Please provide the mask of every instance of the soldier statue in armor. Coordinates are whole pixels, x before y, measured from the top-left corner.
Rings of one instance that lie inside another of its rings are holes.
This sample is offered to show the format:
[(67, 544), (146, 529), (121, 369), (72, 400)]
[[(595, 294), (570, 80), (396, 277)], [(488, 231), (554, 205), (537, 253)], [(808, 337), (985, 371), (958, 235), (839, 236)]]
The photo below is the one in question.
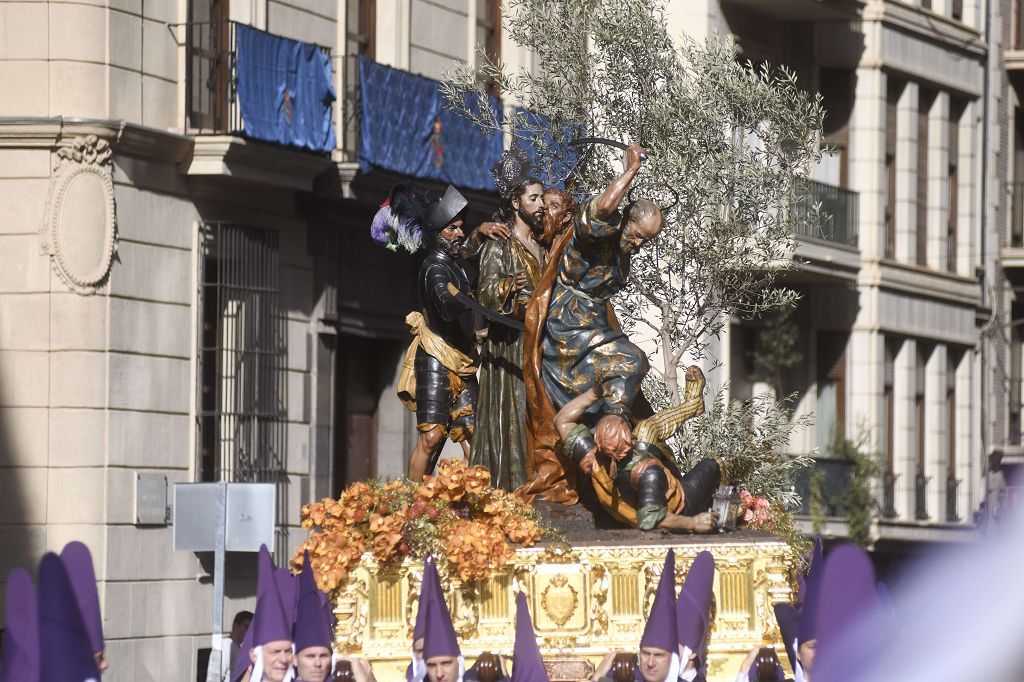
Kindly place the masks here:
[(427, 251), (418, 276), (418, 291), (422, 309), (405, 317), (413, 338), (406, 352), (399, 381), (399, 396), (409, 409), (416, 412), (419, 436), (410, 456), (408, 478), (419, 482), (429, 470), (447, 439), (460, 443), (467, 456), (475, 425), (474, 411), (478, 389), (476, 375), (478, 364), (475, 346), (473, 312), (451, 292), (452, 287), (460, 292), (472, 291), (470, 280), (459, 258), (466, 241), (463, 231), (464, 215), (467, 201), (458, 190), (449, 185), (441, 199), (431, 200), (424, 190), (407, 185), (397, 185), (375, 218), (370, 232), (376, 241), (390, 246), (397, 244), (412, 252), (422, 247)]

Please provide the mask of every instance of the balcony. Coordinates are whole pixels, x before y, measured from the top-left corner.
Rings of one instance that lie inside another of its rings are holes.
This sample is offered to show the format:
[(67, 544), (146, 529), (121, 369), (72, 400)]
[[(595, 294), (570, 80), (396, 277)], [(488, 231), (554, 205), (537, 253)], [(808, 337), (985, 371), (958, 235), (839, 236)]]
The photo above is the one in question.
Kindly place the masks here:
[(236, 132), (243, 129), (237, 95), (237, 37), (236, 22), (226, 21), (215, 21), (186, 24), (186, 107), (185, 130), (190, 133), (201, 134), (223, 134)]
[[(192, 155), (182, 163), (183, 171), (190, 176), (228, 176), (245, 181), (311, 192), (314, 178), (331, 165), (328, 154), (335, 146), (331, 100), (315, 100), (311, 93), (332, 90), (330, 49), (264, 32), (241, 23), (225, 20), (185, 24), (186, 71), (185, 132), (196, 137)], [(282, 72), (295, 75), (294, 82), (278, 83)]]
[(729, 4), (740, 6), (752, 11), (784, 20), (847, 20), (857, 18), (864, 4), (864, 0), (728, 0)]
[(1015, 182), (1010, 184), (1009, 188), (1011, 192), (1011, 207), (1010, 226), (1005, 245), (1001, 248), (1000, 260), (1004, 268), (1024, 269), (1024, 182)]
[(926, 521), (930, 518), (928, 513), (927, 504), (927, 485), (930, 477), (918, 474), (915, 478), (915, 518), (919, 521)]
[(887, 519), (893, 519), (897, 517), (898, 513), (895, 506), (895, 488), (899, 475), (891, 472), (886, 472), (883, 477), (883, 493), (882, 516)]
[[(812, 180), (808, 182), (807, 196), (805, 200), (795, 203), (792, 207), (794, 217), (801, 221), (796, 231), (797, 237), (806, 237), (854, 248), (858, 247), (858, 193), (848, 190)], [(812, 220), (812, 209), (815, 204), (820, 204), (820, 211), (816, 220)]]
[(961, 521), (958, 509), (958, 502), (957, 495), (961, 481), (949, 475), (946, 482), (946, 523), (957, 523)]
[(802, 507), (799, 513), (810, 516), (812, 509), (812, 477), (816, 477), (820, 485), (819, 490), (826, 517), (841, 517), (846, 515), (848, 511), (843, 500), (846, 492), (849, 488), (854, 465), (850, 461), (821, 457), (817, 457), (814, 466), (803, 470), (795, 482), (795, 486), (802, 499)]
[(1012, 13), (1013, 19), (1013, 24), (1012, 28), (1013, 34), (1009, 49), (1004, 50), (1004, 58), (1005, 66), (1008, 71), (1019, 71), (1024, 70), (1024, 3), (1020, 0), (1014, 0)]

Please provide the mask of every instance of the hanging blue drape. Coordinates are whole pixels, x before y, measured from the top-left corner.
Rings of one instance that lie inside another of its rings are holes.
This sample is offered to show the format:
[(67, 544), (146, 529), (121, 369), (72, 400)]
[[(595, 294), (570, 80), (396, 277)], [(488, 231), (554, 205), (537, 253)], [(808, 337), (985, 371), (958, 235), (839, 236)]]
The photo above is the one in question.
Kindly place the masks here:
[[(552, 151), (555, 157), (548, 177), (541, 174), (539, 178), (547, 185), (564, 189), (564, 179), (577, 163), (579, 150), (568, 143), (572, 140), (585, 135), (581, 125), (563, 126), (556, 133), (556, 137), (549, 133), (538, 134), (521, 130), (516, 130), (516, 141), (530, 159), (536, 163), (539, 156), (538, 149), (542, 146)], [(548, 117), (517, 106), (514, 111), (525, 118), (528, 126), (535, 129), (546, 129), (550, 126)], [(539, 136), (544, 145), (537, 144)]]
[(336, 95), (333, 85), (330, 55), (314, 44), (293, 40), (270, 34), (242, 24), (237, 24), (237, 88), (243, 128), (236, 132), (246, 137), (322, 152), (330, 152), (336, 145), (332, 108)]
[[(503, 147), (502, 135), (497, 133), (486, 135), (472, 122), (446, 109), (436, 81), (381, 65), (362, 56), (359, 62), (361, 90), (361, 138), (359, 156), (361, 171), (366, 172), (375, 167), (412, 177), (436, 180), (471, 189), (495, 190), (489, 168), (499, 160)], [(491, 97), (490, 101), (502, 121), (501, 104), (497, 98)]]

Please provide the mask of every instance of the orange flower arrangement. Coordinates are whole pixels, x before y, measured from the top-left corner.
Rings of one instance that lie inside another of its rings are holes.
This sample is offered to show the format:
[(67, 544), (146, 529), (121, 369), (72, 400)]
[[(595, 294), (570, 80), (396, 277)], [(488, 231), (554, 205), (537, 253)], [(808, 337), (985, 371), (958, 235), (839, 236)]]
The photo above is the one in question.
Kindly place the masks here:
[(426, 476), (421, 484), (403, 480), (358, 482), (345, 489), (337, 500), (329, 498), (303, 506), (300, 525), (311, 534), (298, 548), (290, 564), (297, 570), (301, 567), (303, 553), (308, 550), (319, 587), (329, 592), (343, 586), (365, 552), (370, 551), (379, 564), (388, 564), (409, 557), (420, 558), (428, 552), (449, 564), (449, 570), (464, 580), (478, 580), (505, 566), (515, 553), (509, 543), (532, 547), (543, 535), (536, 512), (502, 490), (490, 487), (490, 473), (483, 467), (467, 465), (463, 460), (447, 459), (438, 464), (437, 476)]

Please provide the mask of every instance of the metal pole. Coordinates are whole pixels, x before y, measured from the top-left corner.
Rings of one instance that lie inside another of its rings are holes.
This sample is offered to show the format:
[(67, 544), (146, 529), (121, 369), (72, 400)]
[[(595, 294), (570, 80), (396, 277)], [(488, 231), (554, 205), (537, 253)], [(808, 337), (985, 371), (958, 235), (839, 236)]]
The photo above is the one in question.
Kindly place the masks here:
[(219, 682), (221, 678), (223, 633), (224, 562), (225, 558), (226, 496), (227, 483), (221, 482), (218, 486), (217, 505), (215, 517), (215, 552), (213, 610), (213, 620), (211, 640), (211, 654), (208, 665), (206, 678), (207, 682)]

